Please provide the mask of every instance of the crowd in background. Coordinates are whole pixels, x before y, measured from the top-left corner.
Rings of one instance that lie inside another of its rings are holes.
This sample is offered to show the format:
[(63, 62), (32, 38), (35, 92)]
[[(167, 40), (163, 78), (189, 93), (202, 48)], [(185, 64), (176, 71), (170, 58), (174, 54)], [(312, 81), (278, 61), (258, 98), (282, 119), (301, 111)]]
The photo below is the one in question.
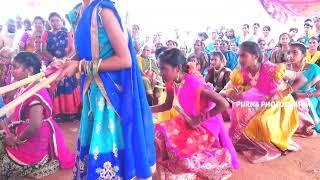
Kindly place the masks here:
[[(204, 31), (194, 34), (176, 29), (174, 37), (164, 39), (165, 34), (157, 33), (152, 36), (143, 36), (139, 25), (133, 25), (130, 30), (137, 56), (136, 60), (141, 73), (148, 102), (153, 113), (159, 113), (154, 117), (155, 129), (155, 143), (157, 154), (157, 176), (162, 177), (186, 177), (190, 176), (216, 178), (231, 177), (230, 168), (240, 168), (235, 149), (242, 153), (252, 164), (274, 159), (291, 151), (297, 151), (302, 148), (291, 139), (295, 133), (305, 137), (315, 136), (320, 130), (319, 118), (320, 114), (320, 41), (320, 17), (306, 19), (302, 27), (293, 27), (278, 35), (272, 32), (272, 27), (258, 23), (242, 25), (242, 32), (237, 32), (233, 29), (223, 27), (216, 29), (209, 27)], [(58, 59), (71, 58), (76, 54), (74, 31), (66, 29), (66, 22), (70, 17), (63, 17), (54, 12), (49, 14), (47, 21), (39, 15), (32, 20), (20, 18), (8, 19), (6, 26), (1, 26), (0, 45), (0, 85), (4, 86), (23, 79), (11, 78), (11, 73), (17, 71), (17, 62), (27, 67), (33, 67), (37, 57), (40, 61), (42, 71)], [(79, 76), (73, 75), (50, 85), (48, 94), (52, 101), (52, 107), (55, 121), (79, 120), (81, 105)], [(269, 100), (291, 105), (298, 102), (307, 106), (289, 107), (277, 107), (273, 106), (265, 108), (251, 107), (238, 107), (234, 103), (241, 100), (260, 103)], [(229, 134), (224, 125), (224, 121), (232, 120)], [(91, 110), (86, 109), (87, 117), (82, 117), (86, 120), (92, 118)], [(12, 101), (13, 95), (3, 96), (6, 103)], [(112, 152), (117, 159), (117, 147), (113, 147)], [(110, 167), (103, 167), (111, 169), (115, 178), (117, 170)], [(31, 52), (37, 56), (24, 55), (20, 53)], [(34, 75), (39, 71), (32, 71), (24, 76)], [(188, 115), (198, 115), (189, 122)], [(91, 107), (91, 102), (89, 97), (86, 104)], [(83, 163), (85, 157), (81, 157), (78, 162)], [(99, 35), (108, 36), (102, 30)], [(102, 103), (105, 107), (105, 101), (101, 94)], [(119, 118), (114, 111), (112, 117)], [(106, 108), (110, 116), (111, 108)], [(99, 117), (101, 121), (108, 119), (103, 117)], [(96, 105), (100, 108), (100, 100)], [(91, 84), (97, 89), (97, 84)], [(16, 54), (21, 55), (15, 58)], [(79, 166), (79, 171), (83, 172)]]

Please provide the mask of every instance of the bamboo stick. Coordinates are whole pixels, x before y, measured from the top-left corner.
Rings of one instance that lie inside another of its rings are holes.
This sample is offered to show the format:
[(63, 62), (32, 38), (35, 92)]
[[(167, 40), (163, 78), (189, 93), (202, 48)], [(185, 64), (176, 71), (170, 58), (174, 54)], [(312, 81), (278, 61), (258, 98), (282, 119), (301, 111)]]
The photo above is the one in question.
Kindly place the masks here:
[(185, 121), (187, 121), (188, 124), (193, 124), (191, 123), (192, 119), (192, 118), (187, 115), (179, 106), (175, 105), (172, 107), (176, 110), (184, 117)]
[(41, 89), (44, 88), (48, 87), (48, 85), (57, 79), (60, 74), (61, 74), (62, 70), (60, 70), (51, 75), (46, 79), (40, 82), (32, 88), (26, 92), (24, 93), (16, 99), (12, 101), (8, 104), (2, 108), (0, 110), (0, 117), (4, 116), (5, 115), (10, 111), (20, 104), (22, 103), (37, 92)]
[(34, 82), (41, 79), (41, 78), (45, 77), (45, 73), (43, 72), (41, 72), (39, 73), (24, 79), (8, 85), (3, 87), (0, 87), (0, 95), (2, 95), (6, 93), (14, 90), (21, 87)]

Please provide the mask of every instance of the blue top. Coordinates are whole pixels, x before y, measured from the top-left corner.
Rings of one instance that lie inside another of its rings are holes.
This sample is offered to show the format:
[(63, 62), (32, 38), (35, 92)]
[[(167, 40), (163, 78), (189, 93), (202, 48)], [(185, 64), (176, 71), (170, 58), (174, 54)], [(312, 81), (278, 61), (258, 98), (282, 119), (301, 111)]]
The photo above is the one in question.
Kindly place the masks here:
[(226, 62), (226, 67), (232, 70), (236, 69), (234, 68), (237, 67), (238, 63), (238, 55), (234, 52), (229, 50), (223, 53), (226, 59), (227, 63)]

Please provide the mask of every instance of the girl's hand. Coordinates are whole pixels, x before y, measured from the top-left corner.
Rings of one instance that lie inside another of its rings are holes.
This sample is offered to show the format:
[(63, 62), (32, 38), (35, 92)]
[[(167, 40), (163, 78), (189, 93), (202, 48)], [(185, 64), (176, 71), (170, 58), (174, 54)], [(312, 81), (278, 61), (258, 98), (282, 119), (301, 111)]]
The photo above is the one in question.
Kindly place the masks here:
[(187, 117), (183, 115), (182, 115), (189, 126), (191, 129), (192, 127), (192, 129), (197, 127), (200, 123), (200, 121), (198, 120), (200, 120), (199, 116), (191, 118), (189, 116)]
[(16, 148), (17, 148), (17, 145), (15, 141), (15, 138), (11, 136), (7, 137), (6, 136), (5, 142), (6, 146), (10, 146)]
[(195, 117), (194, 117), (187, 121), (190, 127), (192, 128), (196, 128), (200, 127), (201, 123), (206, 120), (210, 117), (210, 114), (208, 113), (203, 113), (199, 115)]
[(242, 98), (242, 93), (232, 92), (228, 97), (229, 99), (235, 102), (241, 100)]
[(57, 81), (60, 81), (66, 77), (70, 77), (75, 74), (78, 70), (79, 61), (73, 60), (71, 60), (65, 63), (60, 62), (62, 61), (53, 62), (50, 66), (50, 68), (48, 68), (48, 73), (50, 70), (54, 72), (57, 70), (62, 69), (62, 71), (58, 78), (57, 77)]
[(74, 60), (70, 60), (70, 61), (66, 63), (63, 73), (65, 74), (65, 76), (69, 77), (73, 76), (76, 72), (78, 72), (79, 61)]
[(277, 102), (283, 97), (282, 92), (280, 92), (275, 94), (271, 97), (270, 101), (273, 102)]
[(305, 94), (303, 93), (293, 93), (292, 96), (293, 96), (295, 100), (303, 99), (306, 98)]

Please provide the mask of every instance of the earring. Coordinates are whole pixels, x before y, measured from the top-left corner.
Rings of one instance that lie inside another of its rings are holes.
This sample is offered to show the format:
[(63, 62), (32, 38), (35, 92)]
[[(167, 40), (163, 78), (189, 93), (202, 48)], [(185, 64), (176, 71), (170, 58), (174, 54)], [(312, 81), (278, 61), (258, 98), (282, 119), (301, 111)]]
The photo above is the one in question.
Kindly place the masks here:
[(178, 73), (178, 76), (176, 80), (178, 82), (180, 78), (180, 73)]

